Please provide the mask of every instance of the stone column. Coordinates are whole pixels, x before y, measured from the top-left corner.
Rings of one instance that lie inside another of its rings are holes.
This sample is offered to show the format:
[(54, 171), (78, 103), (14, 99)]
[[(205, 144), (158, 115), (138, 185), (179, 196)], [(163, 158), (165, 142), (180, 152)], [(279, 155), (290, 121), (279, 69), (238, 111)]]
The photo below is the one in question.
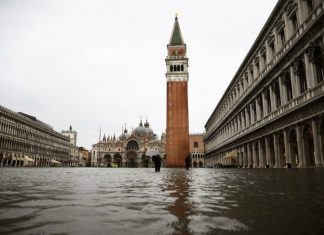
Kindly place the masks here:
[(252, 168), (252, 155), (251, 157), (252, 154), (251, 153), (250, 144), (247, 144), (247, 148), (248, 160), (248, 167), (251, 168)]
[(266, 93), (265, 95), (266, 90), (263, 90), (262, 92), (262, 96), (263, 108), (264, 116), (268, 115), (268, 102), (266, 98)]
[(259, 168), (264, 168), (263, 154), (262, 143), (261, 139), (259, 139), (258, 142), (259, 159)]
[(274, 43), (275, 49), (275, 53), (274, 58), (275, 56), (278, 52), (280, 49), (278, 41), (278, 37), (276, 29), (274, 27), (272, 34), (273, 32), (274, 38)]
[(253, 78), (251, 71), (249, 69), (248, 74), (248, 81), (249, 85), (252, 85), (254, 79)]
[(283, 76), (280, 76), (279, 79), (279, 86), (280, 94), (281, 104), (282, 106), (286, 104), (287, 102), (287, 96), (285, 87), (284, 82)]
[(269, 142), (269, 138), (267, 137), (265, 137), (265, 141), (266, 153), (266, 168), (269, 168), (270, 166), (270, 161), (271, 163), (270, 158), (270, 153)]
[(142, 163), (140, 155), (137, 159), (137, 167), (142, 167)]
[(302, 0), (297, 0), (298, 10), (297, 9), (298, 15), (298, 21), (300, 26), (303, 22), (304, 24), (305, 16), (306, 18), (305, 14), (305, 10), (304, 9)]
[(235, 126), (235, 130), (234, 134), (238, 133), (239, 130), (238, 125), (238, 118), (237, 115), (234, 119)]
[(297, 145), (298, 149), (298, 154), (299, 164), (298, 166), (299, 168), (307, 166), (306, 165), (306, 161), (303, 149), (302, 142), (302, 138), (301, 127), (299, 126), (294, 127), (296, 128)]
[(253, 160), (253, 168), (257, 168), (258, 167), (257, 162), (258, 162), (257, 159), (258, 155), (257, 157), (257, 153), (255, 149), (256, 149), (256, 142), (252, 142), (252, 146)]
[(265, 41), (266, 53), (266, 61), (267, 59), (266, 64), (269, 64), (272, 60), (272, 56), (273, 56), (269, 46), (269, 44), (268, 40)]
[(295, 76), (295, 72), (293, 66), (290, 66), (291, 83), (292, 87), (292, 92), (293, 98), (297, 97), (299, 95), (298, 84), (298, 79), (296, 75)]
[(127, 158), (123, 153), (122, 160), (122, 164), (121, 162), (122, 166), (122, 167), (126, 167)]
[(267, 63), (263, 60), (263, 57), (261, 53), (261, 52), (260, 50), (258, 54), (259, 58), (259, 73), (260, 75), (265, 68), (265, 64)]
[(249, 121), (250, 118), (248, 114), (248, 112), (247, 108), (249, 108), (249, 105), (246, 109), (245, 107), (245, 119), (246, 125), (245, 123), (245, 128), (248, 128), (250, 124), (250, 119)]
[(283, 15), (283, 17), (285, 25), (285, 29), (286, 41), (288, 41), (292, 35), (291, 31), (290, 26), (289, 20), (286, 12), (284, 12)]
[(237, 117), (238, 123), (238, 132), (242, 131), (241, 130), (241, 116), (240, 113)]
[(319, 139), (320, 141), (320, 136), (319, 134), (317, 120), (315, 119), (312, 120), (313, 139), (314, 143), (315, 157), (315, 163), (317, 167), (319, 167), (323, 166), (323, 164), (320, 151), (320, 144)]
[(291, 168), (292, 166), (291, 155), (289, 143), (288, 131), (286, 128), (283, 132), (284, 136), (284, 140), (285, 152), (286, 164), (287, 168)]
[(256, 112), (257, 120), (260, 120), (261, 118), (261, 114), (260, 101), (259, 96), (255, 101), (256, 108)]
[(3, 154), (3, 159), (4, 157), (3, 162), (3, 167), (6, 167), (8, 163), (8, 160), (6, 154)]
[(255, 122), (254, 117), (254, 113), (253, 104), (252, 103), (249, 105), (250, 109), (250, 115), (251, 125)]
[(241, 168), (244, 167), (243, 158), (242, 146), (241, 148), (240, 146), (239, 150), (240, 162), (240, 166)]
[(254, 80), (257, 79), (258, 75), (259, 75), (259, 71), (256, 65), (256, 63), (254, 59), (253, 61), (253, 70)]
[(314, 87), (316, 82), (315, 83), (315, 78), (312, 68), (312, 64), (311, 64), (308, 56), (307, 53), (304, 53), (305, 67), (306, 76), (307, 80), (307, 86), (308, 88), (312, 88)]
[(244, 148), (243, 146), (243, 162), (244, 168), (247, 168), (248, 167), (247, 156), (247, 144)]
[(241, 126), (242, 130), (246, 128), (245, 113), (245, 108), (241, 113)]
[(272, 86), (271, 84), (269, 88), (270, 92), (271, 107), (271, 111), (275, 111), (276, 109), (276, 99), (275, 95), (274, 90), (272, 87)]
[(274, 133), (273, 135), (274, 143), (274, 148), (275, 162), (275, 166), (273, 167), (278, 168), (280, 167), (279, 152), (279, 137), (278, 133)]

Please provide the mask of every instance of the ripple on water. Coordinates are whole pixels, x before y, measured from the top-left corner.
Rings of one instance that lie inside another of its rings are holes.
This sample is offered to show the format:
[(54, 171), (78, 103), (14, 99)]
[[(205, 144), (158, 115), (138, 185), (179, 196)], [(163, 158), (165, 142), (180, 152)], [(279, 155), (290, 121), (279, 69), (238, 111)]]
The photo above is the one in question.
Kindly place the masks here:
[(252, 234), (315, 234), (319, 231), (323, 231), (324, 191), (323, 187), (324, 177), (324, 170), (316, 169), (274, 171), (267, 169), (263, 170), (247, 169), (192, 169), (188, 171), (181, 169), (164, 169), (159, 173), (154, 173), (152, 169), (67, 168), (31, 168), (11, 169), (1, 168), (0, 197), (0, 234), (53, 234), (57, 233), (68, 234), (183, 234), (247, 233)]

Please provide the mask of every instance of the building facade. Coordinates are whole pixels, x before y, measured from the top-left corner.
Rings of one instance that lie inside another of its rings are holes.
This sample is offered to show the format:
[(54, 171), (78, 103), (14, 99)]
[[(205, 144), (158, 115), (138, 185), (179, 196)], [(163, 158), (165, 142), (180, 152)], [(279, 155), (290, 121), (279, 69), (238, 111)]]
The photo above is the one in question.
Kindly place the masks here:
[(184, 43), (177, 16), (176, 16), (170, 40), (167, 46), (168, 54), (165, 60), (167, 70), (166, 74), (167, 86), (167, 103), (166, 132), (167, 144), (166, 149), (167, 153), (166, 157), (167, 159), (167, 167), (184, 167), (186, 157), (189, 153), (189, 131), (188, 108), (188, 59), (186, 55), (186, 44)]
[(71, 165), (74, 166), (82, 166), (84, 165), (79, 163), (84, 162), (82, 159), (83, 157), (83, 153), (80, 152), (80, 147), (77, 146), (77, 131), (73, 130), (72, 131), (72, 127), (70, 124), (69, 130), (62, 130), (61, 134), (67, 137), (68, 137), (70, 144), (70, 153)]
[(279, 0), (252, 47), (245, 58), (212, 114), (205, 125), (206, 161), (206, 166), (227, 165), (246, 167), (288, 167), (304, 167), (323, 166), (324, 150), (324, 22), (324, 0)]
[(72, 126), (70, 124), (69, 130), (62, 130), (62, 133), (63, 135), (68, 137), (71, 145), (76, 146), (77, 144), (77, 132), (74, 130), (72, 130)]
[(77, 166), (82, 167), (87, 167), (91, 166), (91, 159), (90, 152), (86, 149), (83, 147), (79, 147), (78, 151), (79, 153), (78, 159)]
[(165, 166), (165, 135), (162, 134), (161, 139), (158, 139), (147, 121), (143, 124), (141, 120), (139, 126), (137, 127), (129, 134), (127, 129), (125, 127), (121, 134), (117, 139), (115, 135), (106, 137), (105, 135), (100, 141), (92, 146), (91, 159), (91, 167), (110, 167), (114, 166), (121, 167), (153, 167), (152, 156), (147, 156), (146, 153), (147, 151), (152, 150), (158, 152), (162, 160), (162, 166)]
[(204, 161), (205, 146), (204, 145), (204, 135), (203, 133), (199, 133), (197, 134), (190, 134), (189, 137), (189, 144), (190, 152), (192, 167), (203, 167), (205, 166)]
[(53, 128), (46, 124), (27, 114), (14, 112), (0, 105), (0, 167), (13, 167), (32, 166), (39, 167), (62, 166), (71, 166), (71, 160), (69, 154), (69, 139), (61, 134), (53, 130)]

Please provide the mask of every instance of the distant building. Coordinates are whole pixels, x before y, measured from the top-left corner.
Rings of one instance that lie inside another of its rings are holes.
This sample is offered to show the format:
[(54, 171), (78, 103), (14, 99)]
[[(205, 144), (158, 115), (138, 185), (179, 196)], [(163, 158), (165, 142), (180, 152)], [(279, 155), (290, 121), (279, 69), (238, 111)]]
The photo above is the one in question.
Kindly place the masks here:
[(189, 143), (191, 159), (192, 167), (203, 167), (205, 166), (204, 161), (204, 154), (205, 150), (204, 139), (204, 134), (202, 133), (198, 133), (200, 134), (190, 134), (189, 137)]
[(78, 145), (77, 144), (77, 132), (73, 130), (72, 131), (72, 127), (70, 124), (69, 130), (63, 130), (62, 133), (64, 135), (68, 137), (69, 137), (70, 143), (74, 146)]
[(71, 161), (73, 166), (79, 166), (80, 158), (79, 160), (80, 156), (79, 148), (77, 145), (77, 132), (74, 130), (72, 130), (72, 126), (70, 124), (69, 130), (62, 130), (62, 133), (63, 135), (68, 137), (69, 138), (70, 146), (70, 153)]
[(79, 147), (78, 152), (79, 152), (78, 165), (78, 166), (82, 167), (91, 166), (91, 159), (90, 152), (86, 149), (83, 147)]
[(139, 126), (134, 129), (130, 134), (125, 127), (120, 136), (116, 138), (115, 134), (111, 136), (106, 137), (105, 135), (98, 143), (92, 145), (91, 160), (91, 166), (96, 167), (110, 167), (114, 165), (121, 167), (151, 167), (154, 165), (152, 161), (152, 156), (147, 156), (146, 153), (150, 150), (154, 150), (158, 152), (162, 160), (162, 166), (165, 165), (165, 135), (162, 135), (160, 140), (155, 134), (147, 121), (143, 124), (141, 120)]
[(226, 165), (255, 168), (308, 167), (323, 166), (324, 162), (324, 32), (324, 0), (279, 0), (271, 14), (216, 107), (205, 125), (206, 133), (205, 137), (206, 149), (206, 166), (222, 166)]
[(65, 136), (53, 130), (51, 126), (40, 121), (37, 118), (24, 113), (20, 113), (14, 112), (0, 105), (0, 167), (13, 167), (32, 166), (39, 167), (62, 166), (71, 166), (71, 160), (69, 154), (69, 139)]

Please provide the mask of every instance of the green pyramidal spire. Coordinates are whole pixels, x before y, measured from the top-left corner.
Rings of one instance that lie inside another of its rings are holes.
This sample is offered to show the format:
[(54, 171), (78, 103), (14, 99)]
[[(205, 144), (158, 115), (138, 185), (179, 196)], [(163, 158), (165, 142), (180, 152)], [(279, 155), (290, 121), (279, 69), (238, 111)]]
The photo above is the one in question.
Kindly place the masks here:
[(177, 15), (175, 18), (175, 22), (174, 25), (173, 30), (169, 44), (172, 45), (179, 45), (184, 44), (184, 43), (181, 32), (178, 20), (178, 19)]

